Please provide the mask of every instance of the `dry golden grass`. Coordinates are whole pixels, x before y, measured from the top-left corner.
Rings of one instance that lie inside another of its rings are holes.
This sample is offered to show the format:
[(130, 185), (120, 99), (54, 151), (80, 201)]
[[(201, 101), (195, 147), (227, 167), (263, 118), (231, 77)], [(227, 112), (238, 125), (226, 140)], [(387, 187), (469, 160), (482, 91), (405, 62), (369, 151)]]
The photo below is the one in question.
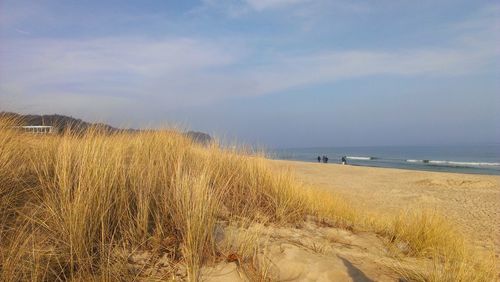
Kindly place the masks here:
[[(493, 252), (485, 254), (475, 251), (465, 240), (464, 236), (459, 233), (450, 222), (432, 211), (407, 211), (401, 213), (394, 218), (385, 220), (386, 224), (376, 227), (379, 233), (388, 237), (392, 243), (404, 245), (404, 253), (413, 257), (425, 257), (432, 260), (409, 268), (395, 268), (401, 275), (409, 280), (420, 281), (495, 281), (495, 258)], [(384, 221), (380, 220), (378, 224)]]
[[(339, 227), (368, 229), (382, 234), (394, 242), (408, 244), (408, 256), (430, 256), (435, 263), (429, 270), (402, 273), (410, 278), (431, 281), (490, 281), (495, 277), (490, 258), (483, 259), (469, 250), (464, 241), (451, 227), (433, 213), (406, 214), (392, 219), (368, 217), (358, 212), (344, 200), (302, 184), (288, 171), (277, 172), (268, 167), (265, 159), (224, 149), (214, 144), (207, 146), (199, 145), (175, 131), (107, 134), (96, 128), (79, 135), (68, 132), (61, 136), (37, 136), (19, 133), (10, 128), (16, 121), (0, 120), (0, 281), (90, 280), (99, 281), (128, 280), (146, 275), (127, 266), (127, 257), (116, 255), (131, 249), (141, 249), (168, 255), (174, 264), (183, 265), (188, 279), (194, 281), (199, 279), (201, 266), (221, 255), (221, 249), (216, 244), (214, 231), (218, 220), (234, 222), (272, 222), (278, 224), (298, 222), (311, 215)], [(251, 261), (253, 234), (239, 239), (243, 243), (233, 247), (242, 259)], [(472, 272), (475, 279), (469, 280)]]

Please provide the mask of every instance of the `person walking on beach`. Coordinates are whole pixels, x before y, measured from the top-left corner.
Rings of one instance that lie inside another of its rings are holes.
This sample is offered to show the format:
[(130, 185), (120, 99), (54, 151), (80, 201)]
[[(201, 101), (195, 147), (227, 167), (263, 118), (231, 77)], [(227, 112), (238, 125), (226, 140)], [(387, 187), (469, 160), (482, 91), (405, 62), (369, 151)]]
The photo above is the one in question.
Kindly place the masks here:
[(347, 163), (345, 155), (344, 157), (343, 155), (341, 159), (342, 165), (346, 165)]
[(321, 161), (321, 157), (319, 156), (317, 158), (319, 164)]
[(323, 161), (324, 163), (328, 163), (328, 157), (327, 156), (323, 156)]

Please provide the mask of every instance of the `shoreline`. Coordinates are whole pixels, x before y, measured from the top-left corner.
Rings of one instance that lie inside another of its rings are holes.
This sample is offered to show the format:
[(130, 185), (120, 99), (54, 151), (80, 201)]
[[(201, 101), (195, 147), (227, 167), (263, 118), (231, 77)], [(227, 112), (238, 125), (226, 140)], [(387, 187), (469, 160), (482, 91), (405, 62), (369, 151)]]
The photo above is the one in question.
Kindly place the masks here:
[[(388, 169), (428, 172), (445, 173), (473, 175), (496, 176), (500, 176), (500, 171), (493, 171), (495, 172), (487, 171), (453, 171), (454, 169), (457, 170), (461, 169), (466, 170), (472, 170), (468, 167), (459, 167), (461, 166), (452, 167), (433, 165), (429, 165), (430, 167), (441, 168), (444, 170), (429, 169), (417, 167), (418, 168), (413, 168), (410, 166), (406, 167), (384, 166), (373, 165), (365, 164), (356, 164), (348, 163), (345, 165), (336, 162), (322, 163), (311, 161), (295, 159), (285, 159), (265, 157), (272, 161), (298, 162), (312, 164), (345, 166), (375, 168)], [(471, 168), (474, 169), (479, 170), (482, 168)]]

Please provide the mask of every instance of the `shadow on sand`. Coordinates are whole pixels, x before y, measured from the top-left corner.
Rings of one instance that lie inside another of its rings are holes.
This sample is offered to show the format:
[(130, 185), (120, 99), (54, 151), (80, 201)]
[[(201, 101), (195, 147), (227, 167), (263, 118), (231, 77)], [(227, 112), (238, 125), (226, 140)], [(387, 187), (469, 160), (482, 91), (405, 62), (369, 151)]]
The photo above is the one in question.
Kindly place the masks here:
[(355, 266), (348, 260), (342, 257), (338, 256), (343, 262), (346, 267), (347, 267), (348, 271), (348, 273), (353, 280), (355, 282), (375, 282), (364, 274), (360, 269)]

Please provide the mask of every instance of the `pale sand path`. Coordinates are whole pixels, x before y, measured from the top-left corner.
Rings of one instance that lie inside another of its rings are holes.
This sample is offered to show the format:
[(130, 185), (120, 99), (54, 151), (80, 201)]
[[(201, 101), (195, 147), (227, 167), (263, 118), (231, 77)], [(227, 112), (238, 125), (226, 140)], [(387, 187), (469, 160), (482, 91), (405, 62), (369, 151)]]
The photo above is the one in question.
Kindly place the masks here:
[(271, 161), (279, 167), (289, 167), (306, 183), (321, 187), (344, 196), (363, 209), (376, 211), (388, 214), (397, 212), (403, 209), (435, 209), (453, 222), (469, 237), (476, 247), (485, 249), (494, 250), (498, 257), (500, 253), (500, 176), (477, 175), (419, 171), (395, 169), (363, 167), (288, 161)]

